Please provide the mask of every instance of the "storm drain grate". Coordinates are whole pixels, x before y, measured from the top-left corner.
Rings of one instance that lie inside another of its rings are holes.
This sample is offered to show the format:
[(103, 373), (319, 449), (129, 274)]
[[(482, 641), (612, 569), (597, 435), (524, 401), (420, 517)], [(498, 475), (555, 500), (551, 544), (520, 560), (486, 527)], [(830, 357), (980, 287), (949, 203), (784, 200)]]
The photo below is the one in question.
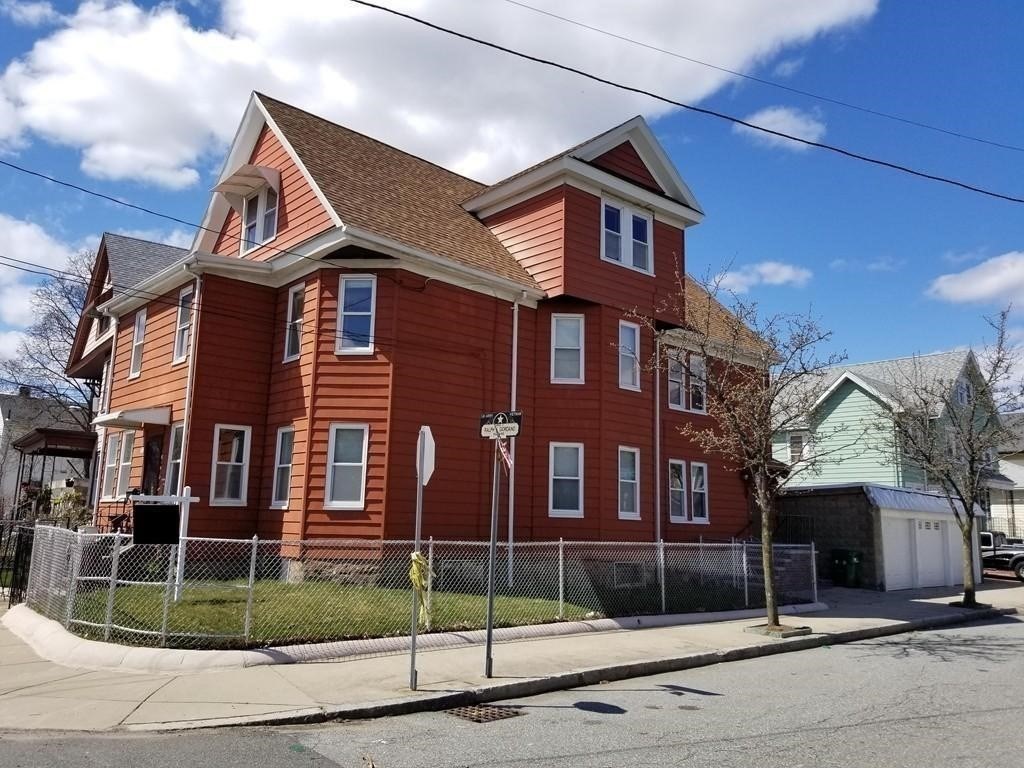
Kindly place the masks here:
[(470, 705), (447, 710), (448, 714), (476, 723), (484, 723), (511, 718), (524, 714), (519, 707), (499, 705)]

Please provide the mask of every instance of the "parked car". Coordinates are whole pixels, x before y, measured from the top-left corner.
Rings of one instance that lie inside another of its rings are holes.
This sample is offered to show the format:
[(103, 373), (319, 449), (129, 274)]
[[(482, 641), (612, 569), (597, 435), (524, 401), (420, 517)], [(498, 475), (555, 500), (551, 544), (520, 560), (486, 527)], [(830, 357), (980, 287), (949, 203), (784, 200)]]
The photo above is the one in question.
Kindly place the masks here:
[(1000, 532), (980, 532), (980, 545), (983, 567), (992, 569), (1011, 570), (1019, 580), (1024, 581), (1024, 545), (1008, 543), (1006, 535)]

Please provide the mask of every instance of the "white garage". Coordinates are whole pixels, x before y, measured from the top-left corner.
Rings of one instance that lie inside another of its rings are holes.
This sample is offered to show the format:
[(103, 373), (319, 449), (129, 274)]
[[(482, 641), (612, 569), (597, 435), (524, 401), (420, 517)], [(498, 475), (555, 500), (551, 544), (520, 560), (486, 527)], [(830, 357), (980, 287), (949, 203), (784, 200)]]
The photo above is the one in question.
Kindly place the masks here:
[[(889, 591), (903, 589), (959, 585), (963, 583), (963, 561), (960, 529), (945, 499), (932, 494), (873, 486), (867, 486), (867, 495), (878, 510), (883, 556), (884, 589)], [(975, 576), (980, 580), (980, 563), (975, 561)], [(974, 549), (977, 553), (977, 533)]]

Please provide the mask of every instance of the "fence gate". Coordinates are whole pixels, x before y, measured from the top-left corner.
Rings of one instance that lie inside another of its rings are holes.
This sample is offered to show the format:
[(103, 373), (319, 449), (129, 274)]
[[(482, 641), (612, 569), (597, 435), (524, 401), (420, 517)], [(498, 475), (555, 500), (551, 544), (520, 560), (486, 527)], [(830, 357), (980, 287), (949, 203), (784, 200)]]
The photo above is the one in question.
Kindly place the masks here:
[(7, 552), (0, 553), (0, 563), (10, 563), (10, 569), (6, 576), (9, 581), (9, 592), (8, 607), (24, 602), (27, 590), (32, 549), (35, 531), (34, 526), (23, 525), (15, 528), (5, 544), (6, 550), (14, 549), (9, 557)]

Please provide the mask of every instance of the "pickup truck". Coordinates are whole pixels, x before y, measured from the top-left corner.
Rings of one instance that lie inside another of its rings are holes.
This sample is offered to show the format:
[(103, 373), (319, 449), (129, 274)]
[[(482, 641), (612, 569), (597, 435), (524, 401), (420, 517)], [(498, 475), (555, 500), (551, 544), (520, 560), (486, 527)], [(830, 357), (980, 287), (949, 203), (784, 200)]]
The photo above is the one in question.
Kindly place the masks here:
[(1019, 580), (1024, 581), (1024, 545), (1007, 543), (1005, 534), (998, 532), (980, 532), (979, 536), (983, 568), (1013, 571)]

